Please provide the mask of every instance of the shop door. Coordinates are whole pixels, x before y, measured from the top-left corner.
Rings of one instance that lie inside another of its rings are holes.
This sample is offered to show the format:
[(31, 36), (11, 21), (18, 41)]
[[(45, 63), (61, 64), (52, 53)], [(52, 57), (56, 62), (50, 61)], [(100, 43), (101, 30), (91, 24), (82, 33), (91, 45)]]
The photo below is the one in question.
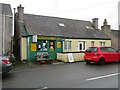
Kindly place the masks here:
[(57, 52), (62, 52), (62, 45), (61, 41), (50, 40), (49, 43), (49, 53), (51, 57), (51, 59), (56, 59), (57, 57)]

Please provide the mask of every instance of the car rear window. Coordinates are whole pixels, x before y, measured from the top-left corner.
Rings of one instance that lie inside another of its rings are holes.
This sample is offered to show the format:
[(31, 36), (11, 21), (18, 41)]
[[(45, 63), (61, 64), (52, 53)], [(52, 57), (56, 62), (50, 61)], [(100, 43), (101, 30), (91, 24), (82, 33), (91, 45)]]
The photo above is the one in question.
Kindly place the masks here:
[(96, 48), (91, 47), (87, 49), (86, 52), (97, 52), (97, 48)]

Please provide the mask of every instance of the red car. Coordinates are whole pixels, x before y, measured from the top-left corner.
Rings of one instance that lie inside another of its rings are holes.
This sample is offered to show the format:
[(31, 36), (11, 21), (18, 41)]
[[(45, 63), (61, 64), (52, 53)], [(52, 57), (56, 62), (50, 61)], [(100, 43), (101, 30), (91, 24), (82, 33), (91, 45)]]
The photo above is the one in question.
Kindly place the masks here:
[(89, 47), (85, 52), (84, 59), (86, 63), (86, 64), (90, 64), (92, 62), (96, 62), (100, 64), (105, 64), (105, 62), (116, 62), (120, 61), (120, 52), (111, 47), (103, 46), (95, 46), (93, 47)]

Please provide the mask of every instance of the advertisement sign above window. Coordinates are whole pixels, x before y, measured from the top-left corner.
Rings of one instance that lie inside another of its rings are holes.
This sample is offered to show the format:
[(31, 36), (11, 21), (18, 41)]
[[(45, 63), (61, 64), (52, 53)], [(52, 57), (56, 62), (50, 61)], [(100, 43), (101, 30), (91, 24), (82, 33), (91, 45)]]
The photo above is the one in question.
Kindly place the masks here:
[(60, 38), (56, 37), (44, 36), (37, 36), (37, 39), (46, 40), (58, 40)]

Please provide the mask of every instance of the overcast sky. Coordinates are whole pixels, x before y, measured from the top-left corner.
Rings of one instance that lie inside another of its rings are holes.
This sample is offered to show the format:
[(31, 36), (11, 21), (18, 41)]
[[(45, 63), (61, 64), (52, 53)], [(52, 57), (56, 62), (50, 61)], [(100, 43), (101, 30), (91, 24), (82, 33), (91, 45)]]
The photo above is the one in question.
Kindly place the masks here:
[(104, 19), (107, 19), (109, 25), (111, 25), (111, 28), (117, 30), (118, 28), (118, 1), (120, 1), (120, 0), (0, 0), (0, 3), (4, 3), (11, 4), (12, 9), (15, 8), (21, 4), (24, 8), (24, 12), (30, 14), (42, 15), (46, 16), (50, 16), (66, 18), (75, 19), (81, 20), (92, 21), (93, 18), (99, 18), (99, 29), (103, 24)]

